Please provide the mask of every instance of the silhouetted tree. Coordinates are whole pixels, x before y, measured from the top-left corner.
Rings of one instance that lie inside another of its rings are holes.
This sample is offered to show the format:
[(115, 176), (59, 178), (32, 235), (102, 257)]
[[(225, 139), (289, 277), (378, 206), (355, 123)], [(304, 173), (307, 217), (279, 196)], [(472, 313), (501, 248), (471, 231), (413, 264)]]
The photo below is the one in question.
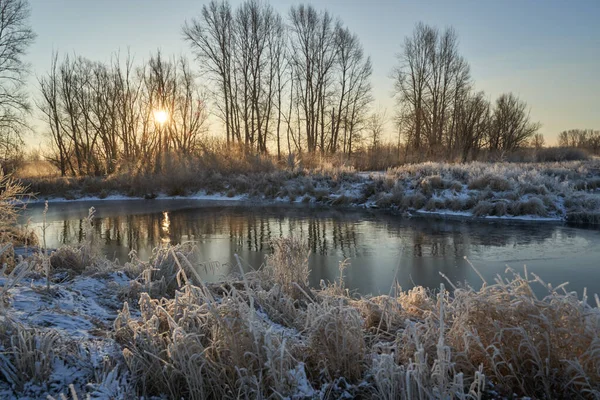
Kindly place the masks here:
[(530, 146), (536, 149), (544, 148), (545, 144), (545, 139), (543, 135), (544, 134), (537, 133), (532, 136), (530, 143)]
[(366, 133), (368, 137), (371, 149), (376, 150), (380, 143), (386, 121), (386, 110), (377, 110), (370, 114), (366, 122)]
[[(50, 159), (60, 168), (62, 175), (99, 175), (112, 173), (118, 165), (142, 163), (145, 167), (160, 171), (168, 153), (186, 156), (197, 152), (206, 129), (206, 115), (203, 95), (186, 59), (166, 60), (158, 52), (148, 63), (134, 70), (129, 58), (123, 66), (117, 59), (108, 64), (93, 62), (82, 57), (66, 58), (59, 64), (57, 55), (53, 55), (51, 71), (39, 79), (42, 97), (38, 105), (45, 117), (54, 152)], [(154, 114), (161, 109), (168, 114), (167, 121), (158, 122)]]
[(28, 0), (1, 0), (0, 5), (0, 159), (6, 160), (15, 157), (22, 145), (22, 131), (27, 128), (26, 117), (31, 108), (28, 99), (28, 95), (24, 88), (29, 69), (23, 58), (28, 48), (35, 39), (35, 35), (29, 25), (30, 10)]
[(453, 147), (459, 151), (462, 162), (466, 162), (470, 158), (475, 159), (479, 150), (483, 147), (486, 134), (490, 126), (490, 103), (486, 100), (483, 92), (474, 93), (466, 92), (462, 97), (456, 100), (453, 119), (453, 124), (454, 138)]
[(201, 69), (209, 78), (215, 82), (218, 89), (214, 91), (216, 106), (225, 125), (227, 143), (236, 139), (241, 141), (236, 105), (234, 101), (234, 62), (233, 58), (234, 34), (234, 18), (229, 2), (212, 0), (208, 5), (203, 5), (200, 17), (184, 25), (183, 32), (185, 38), (190, 44), (198, 60)]
[(406, 140), (407, 147), (432, 155), (440, 153), (444, 149), (453, 148), (463, 140), (456, 136), (461, 133), (457, 128), (456, 120), (459, 104), (469, 92), (470, 80), (469, 66), (458, 53), (458, 38), (456, 32), (450, 28), (441, 33), (435, 28), (419, 22), (411, 37), (406, 38), (402, 51), (398, 57), (399, 64), (393, 72), (395, 95), (398, 106), (397, 115), (397, 123)]
[(559, 143), (559, 146), (566, 147), (576, 147), (588, 150), (595, 154), (600, 152), (600, 130), (584, 129), (571, 129), (566, 131), (560, 132), (558, 139)]
[(503, 94), (497, 99), (493, 112), (492, 120), (489, 132), (488, 143), (490, 151), (500, 152), (512, 151), (526, 144), (531, 137), (538, 131), (541, 125), (530, 121), (529, 113), (527, 109), (527, 104), (511, 93)]

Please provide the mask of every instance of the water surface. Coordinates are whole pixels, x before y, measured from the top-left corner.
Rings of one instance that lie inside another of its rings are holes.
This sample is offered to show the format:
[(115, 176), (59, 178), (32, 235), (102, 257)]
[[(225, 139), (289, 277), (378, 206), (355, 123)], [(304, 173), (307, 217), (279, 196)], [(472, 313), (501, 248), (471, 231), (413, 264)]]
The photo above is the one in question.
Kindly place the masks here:
[[(522, 273), (524, 267), (554, 285), (569, 281), (568, 289), (580, 292), (586, 287), (589, 293), (600, 293), (600, 231), (576, 228), (557, 224), (456, 221), (401, 217), (387, 212), (343, 209), (328, 209), (281, 205), (245, 205), (239, 202), (224, 202), (189, 200), (129, 200), (125, 201), (72, 202), (51, 203), (47, 216), (46, 240), (49, 247), (78, 243), (84, 238), (84, 220), (91, 206), (97, 208), (93, 225), (94, 237), (101, 245), (103, 253), (124, 263), (133, 249), (141, 259), (147, 259), (155, 246), (165, 243), (195, 242), (204, 261), (217, 263), (221, 267), (211, 271), (199, 268), (201, 275), (208, 280), (217, 280), (234, 270), (234, 253), (242, 258), (245, 268), (260, 267), (270, 250), (270, 239), (293, 236), (309, 242), (310, 250), (311, 285), (317, 286), (321, 280), (331, 281), (339, 278), (339, 262), (348, 259), (350, 265), (345, 272), (345, 286), (362, 294), (387, 294), (395, 281), (405, 289), (418, 285), (436, 289), (444, 281), (441, 272), (454, 282), (466, 282), (476, 287), (481, 286), (481, 280), (465, 259), (474, 264), (489, 283), (499, 274), (504, 277), (507, 265)], [(30, 205), (24, 219), (40, 234), (43, 204)]]

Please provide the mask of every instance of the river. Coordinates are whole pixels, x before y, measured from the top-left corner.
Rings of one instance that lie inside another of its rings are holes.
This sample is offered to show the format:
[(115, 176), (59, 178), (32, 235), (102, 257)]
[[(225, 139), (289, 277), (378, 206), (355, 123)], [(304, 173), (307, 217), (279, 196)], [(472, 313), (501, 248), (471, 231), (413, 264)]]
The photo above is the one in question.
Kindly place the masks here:
[[(109, 258), (127, 262), (130, 251), (135, 250), (139, 258), (147, 259), (158, 244), (194, 241), (205, 264), (199, 267), (200, 274), (208, 281), (217, 281), (234, 269), (234, 253), (240, 256), (246, 269), (260, 267), (270, 250), (269, 241), (274, 238), (292, 236), (308, 241), (310, 248), (310, 284), (318, 287), (320, 280), (331, 281), (339, 278), (339, 261), (348, 260), (349, 266), (344, 272), (345, 286), (352, 291), (364, 294), (386, 294), (396, 281), (404, 290), (419, 285), (434, 289), (446, 280), (439, 273), (445, 274), (452, 282), (481, 287), (482, 280), (468, 262), (474, 265), (488, 283), (493, 282), (496, 276), (509, 277), (505, 273), (507, 265), (523, 274), (523, 267), (555, 286), (568, 281), (567, 290), (581, 293), (586, 286), (589, 294), (600, 293), (600, 231), (573, 227), (560, 224), (459, 221), (423, 218), (407, 218), (387, 212), (352, 209), (331, 209), (279, 204), (259, 205), (233, 201), (175, 200), (139, 200), (51, 203), (46, 218), (46, 239), (48, 247), (55, 248), (63, 244), (78, 244), (84, 237), (84, 219), (92, 205), (96, 209), (93, 226), (94, 239)], [(32, 204), (22, 217), (36, 233), (41, 234), (43, 204)], [(545, 289), (539, 284), (535, 291), (542, 295)]]

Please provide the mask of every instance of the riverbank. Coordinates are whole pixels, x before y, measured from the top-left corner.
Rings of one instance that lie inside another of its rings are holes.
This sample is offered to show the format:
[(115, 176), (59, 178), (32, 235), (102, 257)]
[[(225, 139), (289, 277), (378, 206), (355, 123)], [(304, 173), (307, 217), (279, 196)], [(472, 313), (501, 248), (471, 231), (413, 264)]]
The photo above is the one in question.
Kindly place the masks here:
[(350, 297), (341, 278), (316, 290), (308, 288), (307, 246), (284, 238), (273, 243), (274, 252), (262, 270), (234, 275), (219, 283), (206, 284), (199, 279), (191, 266), (203, 258), (188, 245), (159, 248), (148, 262), (134, 258), (122, 265), (109, 261), (85, 244), (78, 248), (61, 248), (51, 257), (50, 288), (46, 287), (46, 256), (37, 254), (0, 278), (0, 398), (39, 399), (68, 392), (70, 384), (81, 399), (88, 395), (92, 398), (227, 398), (280, 396), (294, 398), (424, 398), (456, 396), (463, 398), (497, 398), (534, 397), (594, 398), (600, 394), (600, 381), (596, 372), (600, 366), (600, 302), (590, 306), (586, 294), (581, 298), (560, 288), (548, 288), (544, 298), (534, 296), (531, 285), (547, 285), (538, 278), (508, 274), (506, 281), (489, 282), (479, 290), (465, 287), (431, 292), (419, 286), (407, 292), (391, 287), (389, 295), (373, 297)]
[(359, 172), (343, 168), (332, 168), (313, 170), (283, 170), (225, 175), (214, 173), (185, 174), (178, 176), (113, 176), (105, 178), (56, 178), (25, 181), (38, 196), (38, 201), (94, 200), (138, 198), (183, 198), (205, 200), (239, 200), (261, 202), (271, 201), (388, 209), (404, 213), (468, 218), (511, 219), (538, 221), (566, 221), (578, 224), (600, 224), (600, 159), (557, 163), (480, 163), (458, 164), (430, 163), (410, 165), (378, 172)]

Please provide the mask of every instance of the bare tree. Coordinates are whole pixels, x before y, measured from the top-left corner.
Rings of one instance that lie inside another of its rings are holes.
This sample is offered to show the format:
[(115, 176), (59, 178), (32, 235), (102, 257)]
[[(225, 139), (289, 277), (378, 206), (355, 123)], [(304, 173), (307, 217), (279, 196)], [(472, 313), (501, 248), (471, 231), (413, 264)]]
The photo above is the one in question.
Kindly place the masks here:
[[(157, 171), (162, 171), (165, 160), (171, 160), (175, 154), (185, 156), (193, 154), (199, 150), (201, 141), (206, 130), (206, 115), (203, 96), (185, 58), (166, 60), (158, 52), (147, 64), (134, 71), (130, 58), (122, 67), (117, 58), (108, 64), (93, 62), (81, 57), (66, 57), (59, 65), (57, 55), (53, 56), (51, 72), (39, 79), (42, 96), (38, 106), (43, 113), (48, 124), (48, 131), (55, 153), (51, 159), (60, 169), (62, 174), (85, 175), (101, 175), (113, 173), (120, 162), (132, 165), (140, 163)], [(164, 111), (168, 117), (166, 121), (157, 121), (154, 114), (158, 111)]]
[(405, 39), (403, 50), (398, 56), (399, 65), (394, 69), (393, 73), (395, 96), (398, 104), (397, 123), (405, 133), (407, 141), (416, 150), (420, 149), (423, 139), (425, 104), (425, 95), (428, 81), (431, 75), (429, 63), (436, 38), (436, 31), (422, 23), (418, 23), (412, 36)]
[(4, 159), (11, 158), (19, 152), (22, 142), (22, 132), (27, 126), (25, 117), (30, 110), (30, 106), (24, 86), (29, 70), (28, 66), (23, 59), (25, 52), (35, 39), (35, 35), (29, 25), (30, 10), (28, 0), (1, 0), (0, 5), (0, 153), (0, 157)]
[(571, 129), (569, 130), (560, 132), (558, 139), (559, 143), (559, 146), (566, 147), (576, 147), (586, 149), (597, 155), (600, 151), (600, 130), (584, 129)]
[(448, 28), (441, 34), (435, 29), (430, 37), (434, 40), (433, 47), (429, 52), (429, 63), (431, 72), (430, 79), (426, 81), (426, 111), (424, 115), (425, 128), (428, 147), (430, 155), (438, 154), (445, 148), (451, 147), (451, 126), (449, 122), (453, 116), (452, 112), (456, 104), (456, 94), (463, 92), (469, 87), (470, 76), (469, 67), (465, 60), (458, 53), (458, 36), (452, 28)]
[(386, 110), (380, 110), (382, 109), (372, 112), (367, 120), (366, 125), (366, 130), (372, 150), (376, 150), (380, 143), (386, 122)]
[(239, 125), (239, 121), (236, 117), (236, 106), (234, 102), (234, 75), (233, 60), (234, 32), (234, 18), (229, 2), (212, 0), (209, 4), (203, 6), (200, 17), (191, 21), (191, 23), (186, 23), (183, 29), (184, 38), (189, 42), (199, 62), (200, 67), (219, 88), (215, 92), (216, 104), (225, 125), (227, 143), (236, 139), (241, 141)]
[(59, 167), (62, 176), (66, 175), (68, 171), (74, 174), (74, 169), (71, 163), (70, 155), (71, 151), (69, 142), (64, 131), (60, 110), (61, 104), (59, 92), (60, 78), (58, 70), (58, 53), (52, 55), (51, 69), (47, 76), (38, 78), (42, 99), (38, 104), (39, 108), (45, 116), (48, 124), (51, 142), (57, 153), (51, 160)]
[(324, 153), (325, 149), (325, 126), (329, 123), (329, 119), (326, 115), (327, 101), (333, 80), (332, 76), (334, 64), (336, 59), (335, 35), (333, 17), (327, 12), (318, 12), (311, 6), (301, 5), (297, 7), (292, 7), (289, 14), (291, 35), (291, 61), (295, 76), (297, 95), (296, 99), (301, 109), (305, 127), (306, 142), (309, 152), (315, 152), (319, 147)]
[[(277, 159), (281, 161), (281, 123), (284, 118), (285, 120), (284, 99), (286, 96), (285, 91), (289, 83), (289, 90), (293, 91), (291, 78), (287, 79), (289, 67), (287, 48), (288, 42), (286, 29), (280, 16), (278, 15), (279, 20), (274, 26), (273, 33), (269, 38), (270, 42), (269, 45), (271, 56), (271, 70), (275, 75), (275, 93), (277, 114), (276, 131)], [(288, 136), (288, 148), (290, 147), (289, 138)]]
[(249, 148), (255, 147), (258, 152), (267, 152), (267, 141), (276, 96), (278, 71), (282, 66), (281, 60), (283, 25), (282, 17), (269, 5), (256, 0), (247, 0), (235, 11), (235, 60), (236, 72), (239, 77), (237, 84), (239, 106), (243, 123), (245, 145)]
[(122, 64), (118, 55), (113, 61), (112, 65), (115, 94), (117, 98), (116, 112), (117, 124), (117, 134), (122, 145), (123, 149), (120, 162), (132, 163), (141, 157), (140, 151), (141, 147), (138, 141), (138, 132), (142, 111), (138, 105), (142, 91), (142, 79), (136, 79), (136, 73), (132, 56), (128, 54), (123, 64)]
[(469, 158), (476, 159), (478, 151), (483, 147), (485, 136), (489, 128), (490, 118), (490, 103), (486, 100), (483, 92), (474, 93), (466, 92), (462, 97), (456, 100), (454, 112), (453, 127), (455, 133), (453, 147), (459, 152), (462, 162), (467, 162)]
[(436, 28), (420, 23), (416, 27), (412, 36), (406, 39), (401, 53), (398, 57), (400, 63), (393, 72), (396, 99), (398, 104), (397, 123), (407, 142), (407, 148), (422, 149), (431, 156), (440, 153), (442, 149), (456, 147), (456, 120), (458, 103), (469, 90), (470, 82), (469, 66), (458, 52), (458, 36), (451, 27), (440, 33)]
[(511, 93), (503, 94), (497, 99), (493, 113), (489, 134), (488, 143), (490, 150), (497, 152), (512, 151), (526, 144), (531, 137), (538, 131), (541, 125), (530, 121), (529, 113), (527, 109), (527, 104)]
[(370, 57), (365, 57), (363, 49), (357, 36), (351, 33), (348, 29), (343, 27), (338, 23), (336, 30), (336, 37), (337, 57), (336, 64), (338, 85), (335, 94), (337, 106), (332, 112), (332, 122), (329, 152), (334, 153), (338, 150), (340, 139), (340, 130), (343, 129), (343, 138), (342, 142), (343, 150), (350, 153), (352, 149), (352, 142), (360, 125), (365, 119), (366, 111), (372, 100), (370, 80), (372, 69)]
[(545, 144), (545, 139), (543, 135), (544, 134), (537, 133), (532, 136), (530, 143), (530, 146), (536, 149), (544, 148)]

